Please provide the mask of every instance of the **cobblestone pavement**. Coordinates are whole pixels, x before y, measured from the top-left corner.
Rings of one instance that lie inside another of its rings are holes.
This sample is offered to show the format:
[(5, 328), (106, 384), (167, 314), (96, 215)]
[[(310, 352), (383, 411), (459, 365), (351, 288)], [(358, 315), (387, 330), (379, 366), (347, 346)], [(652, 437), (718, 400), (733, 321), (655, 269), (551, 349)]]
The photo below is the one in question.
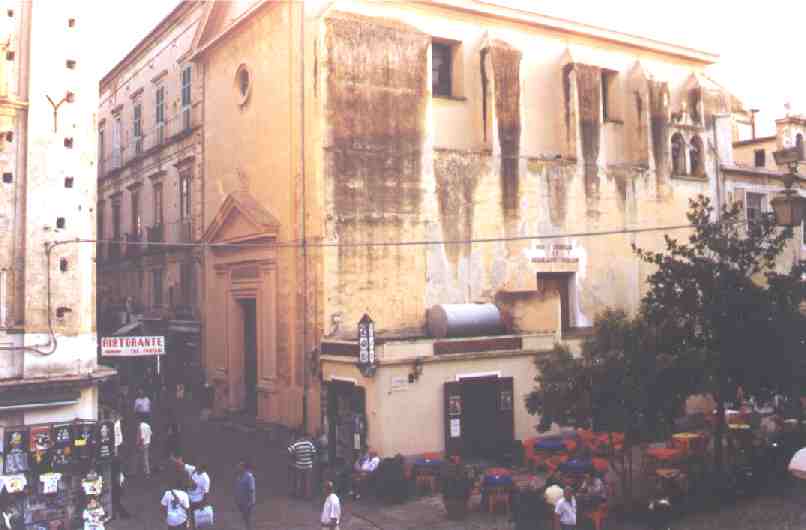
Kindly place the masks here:
[[(302, 501), (287, 496), (286, 458), (282, 442), (272, 440), (266, 432), (237, 428), (227, 423), (198, 421), (198, 411), (190, 404), (184, 404), (180, 409), (184, 422), (183, 442), (187, 461), (191, 464), (206, 460), (212, 479), (211, 499), (216, 511), (216, 529), (239, 530), (243, 528), (231, 498), (235, 466), (241, 455), (248, 455), (255, 463), (258, 503), (255, 513), (255, 530), (319, 530), (320, 500)], [(475, 512), (464, 522), (447, 521), (440, 497), (423, 497), (398, 506), (382, 506), (371, 500), (352, 501), (344, 499), (342, 530), (510, 530), (514, 528), (506, 516)], [(688, 515), (672, 524), (672, 530), (806, 530), (806, 483), (795, 483), (779, 491), (725, 506), (718, 510)], [(112, 521), (108, 526), (111, 530), (148, 530), (164, 528), (159, 501), (165, 488), (159, 472), (150, 478), (130, 474), (123, 503), (133, 515), (132, 519)], [(615, 517), (605, 522), (605, 530), (644, 530), (648, 525), (627, 522)], [(157, 462), (164, 462), (163, 452), (156, 450)]]

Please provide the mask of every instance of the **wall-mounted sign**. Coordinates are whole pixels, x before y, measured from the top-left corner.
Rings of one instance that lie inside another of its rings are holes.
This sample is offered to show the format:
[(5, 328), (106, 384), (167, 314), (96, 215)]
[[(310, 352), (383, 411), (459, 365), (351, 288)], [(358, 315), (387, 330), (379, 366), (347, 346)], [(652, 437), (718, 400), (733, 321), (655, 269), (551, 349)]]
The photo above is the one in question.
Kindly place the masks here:
[(370, 377), (374, 375), (375, 367), (375, 346), (374, 323), (368, 314), (364, 314), (358, 324), (359, 359), (358, 366), (362, 373), (366, 377)]
[(459, 418), (452, 418), (450, 421), (450, 436), (453, 438), (457, 438), (461, 437), (461, 423)]
[(532, 263), (579, 263), (579, 258), (573, 255), (574, 245), (554, 243), (546, 245), (537, 245), (534, 249), (543, 255), (532, 257)]
[(165, 355), (165, 340), (164, 336), (133, 336), (129, 337), (102, 337), (101, 344), (102, 356), (109, 357), (140, 357), (160, 355)]

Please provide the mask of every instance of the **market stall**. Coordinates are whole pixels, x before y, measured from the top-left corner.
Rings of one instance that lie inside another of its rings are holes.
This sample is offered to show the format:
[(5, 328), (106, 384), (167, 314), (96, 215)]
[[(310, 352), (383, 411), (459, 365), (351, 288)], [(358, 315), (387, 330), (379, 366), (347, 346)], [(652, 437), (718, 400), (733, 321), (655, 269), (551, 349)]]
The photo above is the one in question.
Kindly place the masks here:
[(5, 427), (2, 436), (2, 456), (0, 460), (0, 510), (12, 528), (24, 528), (28, 530), (65, 530), (76, 527), (81, 523), (84, 510), (89, 502), (94, 508), (94, 513), (99, 514), (102, 509), (105, 516), (113, 516), (111, 492), (111, 464), (116, 455), (114, 419), (102, 421), (77, 420), (67, 423), (55, 423)]

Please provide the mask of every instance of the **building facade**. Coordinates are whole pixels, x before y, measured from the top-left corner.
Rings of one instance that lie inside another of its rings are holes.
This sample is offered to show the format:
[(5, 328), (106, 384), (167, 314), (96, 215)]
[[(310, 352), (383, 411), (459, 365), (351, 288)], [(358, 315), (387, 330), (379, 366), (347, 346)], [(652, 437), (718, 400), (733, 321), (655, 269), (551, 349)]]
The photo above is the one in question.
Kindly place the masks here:
[[(97, 98), (94, 64), (86, 28), (92, 25), (91, 5), (67, 3), (4, 1), (0, 13), (0, 42), (3, 49), (0, 65), (0, 161), (3, 175), (0, 184), (0, 351), (0, 425), (8, 427), (81, 419), (98, 420), (98, 384), (114, 373), (98, 366), (95, 326), (95, 205), (96, 121)], [(76, 238), (90, 242), (75, 243)]]
[(98, 131), (98, 231), (101, 242), (98, 246), (99, 317), (103, 334), (113, 334), (137, 315), (163, 324), (158, 330), (153, 328), (133, 332), (169, 334), (169, 355), (174, 354), (196, 359), (198, 348), (187, 350), (178, 329), (194, 329), (199, 320), (201, 255), (192, 244), (200, 238), (202, 202), (201, 155), (201, 72), (187, 60), (202, 11), (199, 2), (182, 2), (101, 80)]
[[(198, 23), (188, 48), (175, 51), (193, 70), (205, 123), (195, 161), (200, 190), (197, 235), (202, 254), (203, 362), (219, 412), (245, 412), (259, 420), (329, 431), (340, 454), (368, 444), (385, 454), (444, 450), (481, 454), (505, 442), (532, 436), (537, 419), (528, 415), (523, 401), (536, 376), (533, 358), (560, 341), (574, 346), (604, 307), (637, 310), (650, 268), (634, 256), (632, 246), (659, 249), (665, 236), (686, 237), (688, 200), (702, 193), (721, 206), (742, 199), (740, 179), (732, 174), (735, 136), (748, 118), (738, 101), (708, 77), (706, 70), (717, 58), (708, 53), (472, 0), (384, 3), (345, 0), (286, 3), (248, 0), (197, 4), (170, 15), (153, 41), (167, 43), (168, 28)], [(457, 329), (454, 321), (439, 322), (456, 305), (472, 314), (481, 304), (493, 307), (495, 326)], [(365, 314), (374, 322), (376, 365), (360, 370), (357, 325)], [(115, 177), (122, 202), (112, 226), (139, 222), (126, 209), (139, 185)], [(122, 112), (130, 100), (105, 105)], [(131, 175), (125, 164), (118, 175)]]

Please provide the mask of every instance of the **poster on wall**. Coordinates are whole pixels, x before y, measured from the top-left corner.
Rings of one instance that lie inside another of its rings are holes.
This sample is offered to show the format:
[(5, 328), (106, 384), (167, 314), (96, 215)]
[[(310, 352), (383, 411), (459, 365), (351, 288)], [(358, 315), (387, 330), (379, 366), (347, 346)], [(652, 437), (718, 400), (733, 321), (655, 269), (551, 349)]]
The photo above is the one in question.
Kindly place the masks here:
[(73, 439), (72, 434), (72, 426), (69, 424), (58, 424), (54, 426), (54, 439), (52, 455), (52, 465), (55, 467), (62, 467), (69, 466), (72, 462), (73, 447), (72, 446)]
[(96, 426), (94, 423), (79, 423), (73, 425), (73, 443), (74, 451), (73, 453), (74, 459), (85, 460), (92, 458), (95, 454), (96, 436), (95, 430)]
[(50, 466), (50, 451), (53, 445), (52, 441), (51, 430), (49, 426), (36, 426), (31, 428), (30, 433), (30, 446), (31, 464), (34, 469), (38, 470), (42, 470)]
[(499, 409), (502, 411), (511, 411), (513, 403), (513, 396), (511, 391), (500, 391), (500, 405)]
[(107, 460), (114, 456), (115, 445), (114, 432), (114, 425), (112, 421), (99, 423), (99, 432), (97, 446), (97, 457), (102, 460)]
[(6, 450), (5, 469), (5, 474), (14, 474), (23, 473), (29, 470), (28, 451), (28, 430), (24, 428), (13, 428), (5, 430), (5, 446)]
[(457, 438), (461, 437), (461, 424), (459, 418), (452, 418), (450, 421), (450, 436), (453, 438)]
[(461, 416), (462, 408), (461, 400), (461, 396), (455, 395), (450, 395), (448, 403), (448, 411), (450, 416)]

